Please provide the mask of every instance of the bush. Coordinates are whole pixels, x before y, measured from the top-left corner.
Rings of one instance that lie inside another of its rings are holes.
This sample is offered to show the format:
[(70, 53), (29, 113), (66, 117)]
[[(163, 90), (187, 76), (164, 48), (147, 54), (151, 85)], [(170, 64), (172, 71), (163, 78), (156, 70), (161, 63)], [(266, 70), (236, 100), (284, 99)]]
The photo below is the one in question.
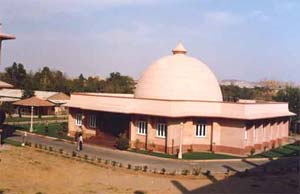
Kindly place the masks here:
[(147, 172), (148, 168), (148, 166), (143, 166), (143, 171), (146, 172)]
[(117, 140), (116, 143), (116, 147), (121, 150), (127, 150), (129, 147), (129, 140), (126, 136), (122, 135), (120, 135)]
[(74, 150), (72, 153), (72, 157), (76, 157), (77, 155), (77, 154)]
[(51, 151), (53, 151), (53, 147), (50, 146), (49, 149), (49, 151), (53, 152)]
[(85, 160), (88, 160), (89, 158), (87, 154), (85, 154), (84, 157)]
[(62, 154), (63, 154), (63, 149), (59, 149), (59, 153)]
[(161, 174), (165, 174), (166, 173), (166, 169), (164, 168), (161, 169)]
[(254, 155), (256, 151), (255, 148), (251, 148), (250, 153), (251, 157), (252, 156)]
[(196, 176), (199, 176), (201, 173), (201, 168), (193, 168), (192, 174)]
[(185, 169), (181, 171), (181, 174), (184, 175), (188, 175), (189, 174), (189, 170)]

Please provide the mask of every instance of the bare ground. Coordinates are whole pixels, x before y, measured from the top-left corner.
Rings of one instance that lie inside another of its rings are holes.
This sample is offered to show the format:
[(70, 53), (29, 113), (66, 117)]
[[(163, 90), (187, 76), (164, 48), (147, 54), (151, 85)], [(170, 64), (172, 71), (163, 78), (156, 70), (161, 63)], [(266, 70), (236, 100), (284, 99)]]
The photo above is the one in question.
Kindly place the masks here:
[(297, 193), (298, 187), (299, 174), (295, 173), (285, 174), (279, 176), (257, 177), (248, 177), (246, 178), (234, 177), (223, 180), (219, 178), (206, 179), (192, 178), (179, 178), (170, 176), (148, 175), (142, 173), (129, 171), (124, 169), (116, 168), (115, 169), (102, 167), (53, 155), (48, 154), (28, 148), (13, 147), (9, 146), (8, 149), (0, 150), (0, 194), (5, 193), (26, 193), (34, 194), (39, 192), (43, 194), (70, 193), (74, 194), (91, 193), (109, 194), (116, 193), (131, 193), (129, 194), (153, 193), (228, 193)]

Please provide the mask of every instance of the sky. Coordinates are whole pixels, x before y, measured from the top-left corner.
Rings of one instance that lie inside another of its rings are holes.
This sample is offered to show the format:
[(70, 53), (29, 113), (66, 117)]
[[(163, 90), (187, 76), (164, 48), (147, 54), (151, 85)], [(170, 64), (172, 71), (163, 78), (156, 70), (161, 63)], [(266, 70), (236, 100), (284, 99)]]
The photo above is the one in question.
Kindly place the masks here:
[(138, 79), (142, 72), (152, 63), (164, 55), (171, 55), (171, 51), (180, 40), (188, 51), (188, 55), (197, 58), (208, 65), (216, 75), (218, 79), (238, 79), (252, 81), (257, 81), (269, 79), (299, 83), (300, 77), (298, 72), (300, 65), (300, 0), (253, 0), (249, 1), (237, 0), (79, 0), (0, 0), (0, 21), (3, 25), (1, 30), (6, 33), (15, 34), (17, 40), (3, 42), (2, 63), (0, 71), (14, 62), (23, 63), (27, 69), (36, 71), (44, 66), (63, 71), (69, 76), (78, 76), (81, 72), (86, 76), (95, 76), (106, 77), (111, 72), (117, 71)]

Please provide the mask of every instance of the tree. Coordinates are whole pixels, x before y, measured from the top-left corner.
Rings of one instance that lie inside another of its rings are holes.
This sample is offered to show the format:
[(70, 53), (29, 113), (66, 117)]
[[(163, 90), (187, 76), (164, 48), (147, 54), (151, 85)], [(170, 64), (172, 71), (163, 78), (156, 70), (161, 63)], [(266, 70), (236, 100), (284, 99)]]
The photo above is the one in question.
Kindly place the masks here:
[(295, 87), (288, 87), (284, 89), (277, 92), (276, 96), (275, 96), (272, 98), (276, 101), (284, 102), (288, 102), (289, 104), (289, 110), (292, 112), (296, 113), (298, 116), (299, 118), (300, 112), (300, 89)]
[(24, 88), (26, 76), (27, 76), (27, 73), (23, 65), (24, 64), (19, 63), (18, 65), (15, 61), (11, 67), (9, 67), (5, 68), (5, 71), (3, 75), (3, 80), (13, 85), (18, 88)]
[(106, 82), (104, 88), (104, 92), (111, 93), (133, 93), (133, 91), (135, 87), (135, 83), (133, 79), (131, 77), (122, 75), (118, 72), (114, 72), (110, 74), (110, 77), (106, 79)]

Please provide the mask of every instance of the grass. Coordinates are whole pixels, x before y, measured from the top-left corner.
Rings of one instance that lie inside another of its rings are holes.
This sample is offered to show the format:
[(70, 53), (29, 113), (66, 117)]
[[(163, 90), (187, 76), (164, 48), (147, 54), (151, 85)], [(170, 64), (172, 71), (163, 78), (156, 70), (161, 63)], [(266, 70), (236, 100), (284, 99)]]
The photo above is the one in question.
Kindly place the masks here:
[(176, 158), (176, 157), (175, 155), (171, 155), (163, 153), (155, 152), (150, 152), (145, 150), (141, 150), (129, 149), (131, 150), (127, 150), (134, 153), (138, 153), (141, 154), (154, 156), (164, 158)]
[[(30, 117), (9, 117), (7, 118), (6, 118), (5, 122), (21, 122), (30, 121), (31, 119)], [(66, 117), (48, 117), (36, 118), (37, 117), (33, 118), (34, 121), (43, 121), (58, 120), (65, 120), (68, 118)]]
[(240, 158), (240, 157), (228, 155), (223, 154), (219, 154), (207, 152), (192, 152), (188, 153), (184, 153), (183, 155), (183, 159), (190, 160), (201, 160), (218, 159), (235, 159)]
[[(42, 135), (53, 137), (61, 139), (64, 139), (70, 140), (74, 139), (68, 136), (67, 137), (67, 132), (66, 132), (62, 129), (68, 124), (65, 122), (63, 123), (49, 123), (48, 126), (48, 133), (46, 133), (45, 128), (46, 130), (46, 125), (42, 123), (40, 124), (34, 124), (33, 126), (34, 130), (34, 134), (35, 133)], [(20, 125), (16, 126), (16, 129), (27, 131), (29, 131), (30, 127), (30, 125), (28, 124), (23, 124), (25, 125)]]
[(264, 152), (253, 156), (251, 157), (255, 158), (260, 158), (265, 157), (269, 158), (276, 157), (287, 157), (296, 156), (300, 156), (300, 142), (295, 143), (286, 145), (285, 145), (281, 147)]
[[(200, 160), (217, 159), (235, 159), (240, 157), (230, 156), (231, 155), (218, 154), (202, 152), (192, 152), (190, 153), (184, 153), (183, 155), (183, 159), (190, 160)], [(128, 151), (135, 153), (136, 153), (153, 156), (164, 158), (171, 158), (176, 159), (177, 157), (177, 155), (171, 155), (163, 153), (155, 152), (151, 152), (144, 150), (137, 150), (133, 149)]]
[(15, 146), (19, 146), (17, 147), (21, 146), (21, 142), (16, 141), (9, 139), (4, 139), (3, 142), (5, 144), (9, 144)]
[[(285, 157), (300, 156), (300, 142), (290, 144), (271, 150), (252, 156), (248, 157), (251, 158), (264, 158)], [(208, 152), (191, 152), (187, 153), (183, 153), (183, 159), (188, 160), (201, 160), (220, 159), (237, 159), (242, 158), (244, 157), (233, 156), (229, 155), (212, 153)], [(178, 157), (175, 155), (171, 155), (163, 153), (154, 152), (150, 152), (145, 150), (135, 150), (133, 149), (128, 151), (135, 153), (136, 153), (153, 156), (164, 158), (171, 158), (175, 159)]]

